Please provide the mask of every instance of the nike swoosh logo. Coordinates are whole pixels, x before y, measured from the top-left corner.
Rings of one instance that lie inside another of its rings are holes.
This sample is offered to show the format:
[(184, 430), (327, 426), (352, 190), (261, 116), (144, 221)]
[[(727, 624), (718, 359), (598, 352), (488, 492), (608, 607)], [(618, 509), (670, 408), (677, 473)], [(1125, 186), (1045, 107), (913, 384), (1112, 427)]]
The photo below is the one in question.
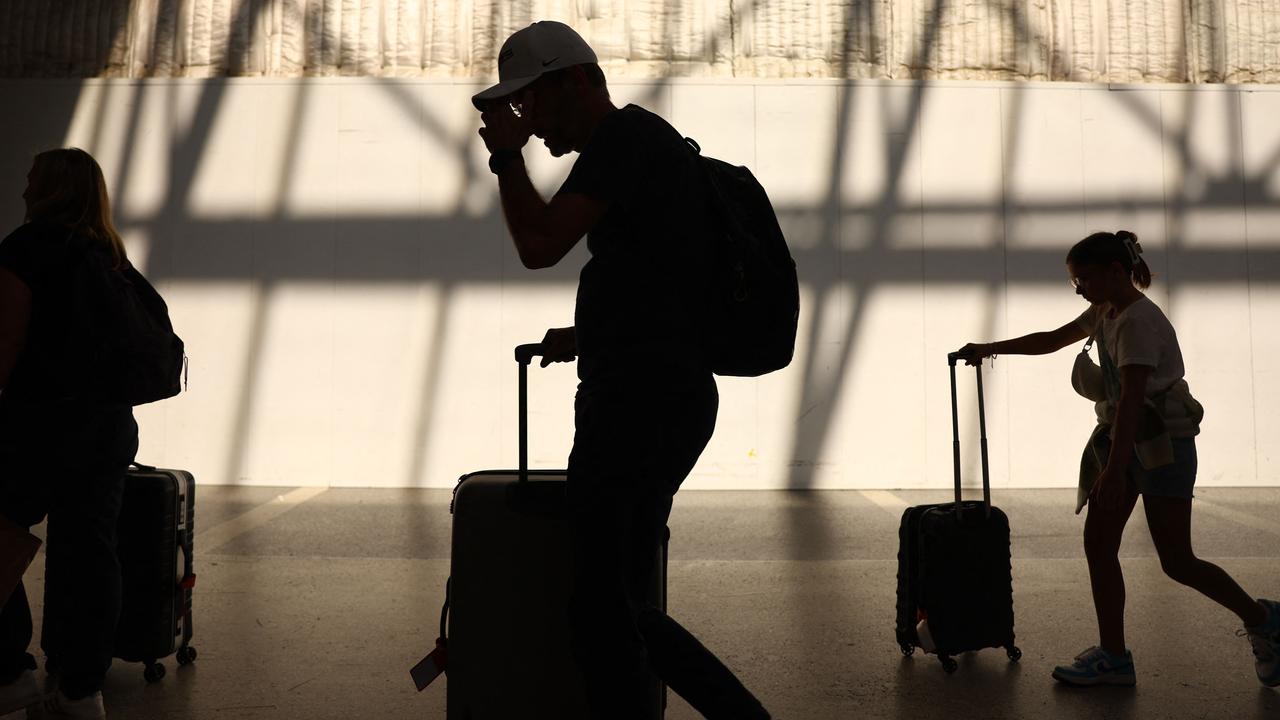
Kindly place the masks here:
[(555, 62), (559, 59), (558, 55), (557, 57), (552, 59), (553, 60), (546, 61), (542, 63), (543, 67), (547, 67), (551, 64)]

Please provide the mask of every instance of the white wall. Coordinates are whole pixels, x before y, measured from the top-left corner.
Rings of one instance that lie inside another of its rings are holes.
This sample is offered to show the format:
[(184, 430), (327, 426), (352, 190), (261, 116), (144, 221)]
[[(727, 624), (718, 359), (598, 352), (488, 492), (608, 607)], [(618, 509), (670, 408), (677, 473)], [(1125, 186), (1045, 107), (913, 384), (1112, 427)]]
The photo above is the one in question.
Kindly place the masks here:
[[(1068, 246), (1093, 229), (1136, 230), (1159, 277), (1150, 295), (1170, 313), (1183, 343), (1191, 386), (1208, 410), (1200, 443), (1202, 484), (1276, 485), (1280, 475), (1280, 342), (1280, 125), (1280, 88), (978, 83), (681, 80), (612, 85), (617, 99), (643, 103), (701, 142), (706, 153), (749, 165), (772, 194), (800, 267), (803, 309), (797, 359), (791, 368), (759, 380), (723, 379), (719, 428), (687, 488), (869, 487), (946, 487), (951, 482), (947, 352), (963, 343), (1058, 327), (1084, 309), (1067, 283), (1062, 259)], [(146, 462), (189, 468), (205, 483), (450, 486), (463, 471), (515, 464), (515, 344), (538, 340), (547, 327), (570, 324), (581, 247), (556, 270), (523, 270), (505, 233), (468, 98), (475, 84), (422, 80), (237, 80), (0, 81), (5, 106), (30, 110), (0, 116), (0, 215), (19, 222), (23, 176), (32, 151), (62, 144), (86, 147), (102, 161), (133, 257), (160, 285), (192, 358), (190, 393), (139, 411)], [(1073, 351), (1042, 358), (1002, 357), (986, 375), (992, 473), (996, 486), (1071, 486), (1093, 411), (1067, 384)], [(532, 371), (533, 465), (562, 466), (571, 441), (572, 367)], [(538, 186), (550, 195), (569, 166), (534, 146), (527, 150)], [(972, 373), (961, 374), (965, 438), (974, 439)]]

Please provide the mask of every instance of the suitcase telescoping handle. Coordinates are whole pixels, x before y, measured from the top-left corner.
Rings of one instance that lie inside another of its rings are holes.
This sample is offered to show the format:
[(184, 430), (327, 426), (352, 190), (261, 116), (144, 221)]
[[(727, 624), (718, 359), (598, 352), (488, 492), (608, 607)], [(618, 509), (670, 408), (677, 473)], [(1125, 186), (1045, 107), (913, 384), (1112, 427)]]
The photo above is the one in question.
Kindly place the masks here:
[(535, 356), (542, 356), (544, 347), (539, 343), (518, 345), (515, 349), (515, 358), (518, 365), (519, 376), (518, 387), (518, 417), (519, 429), (518, 433), (519, 447), (519, 482), (523, 483), (528, 481), (528, 434), (527, 381), (528, 367)]
[[(962, 358), (958, 352), (948, 353), (948, 361), (950, 372), (951, 396), (951, 410), (953, 426), (953, 453), (955, 504), (957, 516), (959, 519), (962, 493), (961, 486), (961, 472), (956, 370), (957, 361)], [(976, 366), (978, 410), (979, 418), (981, 462), (983, 489), (984, 513), (989, 517), (991, 510), (988, 447), (985, 426), (985, 408), (981, 361)]]

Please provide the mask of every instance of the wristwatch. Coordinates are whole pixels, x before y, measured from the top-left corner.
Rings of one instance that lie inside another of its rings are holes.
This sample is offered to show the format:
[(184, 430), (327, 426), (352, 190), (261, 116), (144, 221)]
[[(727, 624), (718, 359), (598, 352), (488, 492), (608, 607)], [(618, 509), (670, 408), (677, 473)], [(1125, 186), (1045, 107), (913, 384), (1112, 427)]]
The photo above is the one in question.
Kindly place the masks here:
[(511, 162), (523, 159), (521, 151), (516, 150), (500, 150), (492, 153), (489, 159), (488, 163), (490, 171), (496, 175), (500, 174)]

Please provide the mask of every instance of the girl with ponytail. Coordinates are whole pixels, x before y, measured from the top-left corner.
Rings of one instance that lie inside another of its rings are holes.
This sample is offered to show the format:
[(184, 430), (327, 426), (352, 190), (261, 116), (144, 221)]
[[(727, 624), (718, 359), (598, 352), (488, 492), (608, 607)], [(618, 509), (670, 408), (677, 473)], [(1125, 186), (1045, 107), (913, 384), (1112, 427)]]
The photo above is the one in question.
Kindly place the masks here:
[[(1133, 658), (1124, 640), (1125, 587), (1118, 554), (1124, 528), (1141, 495), (1147, 522), (1164, 571), (1174, 580), (1195, 589), (1240, 617), (1255, 654), (1255, 672), (1264, 686), (1280, 686), (1280, 602), (1253, 599), (1220, 567), (1195, 556), (1190, 539), (1192, 496), (1197, 468), (1195, 439), (1204, 410), (1189, 392), (1176, 332), (1162, 310), (1141, 292), (1151, 285), (1152, 276), (1136, 234), (1122, 231), (1093, 233), (1074, 245), (1067, 254), (1066, 267), (1071, 285), (1091, 305), (1082, 315), (1058, 329), (992, 343), (968, 343), (959, 352), (970, 365), (998, 354), (1044, 355), (1089, 338), (1076, 363), (1071, 380), (1077, 392), (1094, 402), (1098, 421), (1082, 456), (1077, 513), (1087, 504), (1084, 543), (1101, 642), (1052, 672), (1057, 681), (1072, 685), (1133, 685), (1136, 681)], [(1094, 365), (1087, 351), (1096, 340), (1102, 368)]]

